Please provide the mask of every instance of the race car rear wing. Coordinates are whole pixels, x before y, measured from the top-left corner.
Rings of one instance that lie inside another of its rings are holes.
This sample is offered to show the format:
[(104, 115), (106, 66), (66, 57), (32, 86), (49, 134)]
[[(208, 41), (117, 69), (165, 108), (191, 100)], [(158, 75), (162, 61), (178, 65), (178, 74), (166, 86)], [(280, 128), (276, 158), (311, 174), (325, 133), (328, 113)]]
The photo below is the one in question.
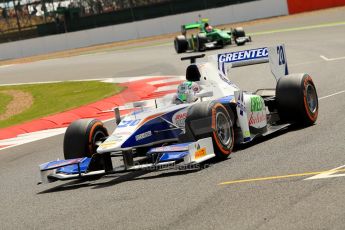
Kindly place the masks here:
[(208, 57), (210, 62), (216, 62), (218, 69), (222, 74), (226, 76), (229, 68), (233, 68), (238, 67), (251, 65), (265, 63), (269, 62), (272, 74), (273, 74), (277, 81), (282, 77), (289, 74), (288, 69), (287, 61), (284, 44), (276, 46), (259, 48), (247, 50), (224, 53), (213, 55)]
[(181, 26), (181, 34), (185, 36), (186, 36), (188, 30), (199, 29), (202, 25), (199, 23), (193, 23), (189, 24), (186, 24)]
[(202, 18), (204, 19), (198, 19), (200, 20), (194, 23), (191, 23), (185, 24), (181, 26), (181, 33), (184, 35), (186, 35), (186, 32), (189, 30), (197, 29), (201, 28), (204, 24), (208, 22), (208, 19), (206, 18)]
[(194, 23), (182, 25), (182, 26), (184, 30), (188, 30), (197, 29), (201, 27), (201, 24), (197, 22), (198, 23)]

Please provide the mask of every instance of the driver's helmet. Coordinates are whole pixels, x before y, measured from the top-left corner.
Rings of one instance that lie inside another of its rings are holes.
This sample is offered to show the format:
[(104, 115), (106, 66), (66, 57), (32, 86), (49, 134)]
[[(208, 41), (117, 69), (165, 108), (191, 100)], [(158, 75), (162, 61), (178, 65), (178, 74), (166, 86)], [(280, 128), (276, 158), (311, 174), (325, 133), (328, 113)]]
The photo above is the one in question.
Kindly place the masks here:
[(197, 100), (196, 93), (200, 92), (200, 87), (196, 82), (188, 81), (184, 81), (178, 86), (177, 93), (177, 99), (183, 103), (189, 103), (193, 102)]
[(208, 32), (212, 32), (213, 31), (213, 27), (207, 23), (205, 23), (205, 30)]

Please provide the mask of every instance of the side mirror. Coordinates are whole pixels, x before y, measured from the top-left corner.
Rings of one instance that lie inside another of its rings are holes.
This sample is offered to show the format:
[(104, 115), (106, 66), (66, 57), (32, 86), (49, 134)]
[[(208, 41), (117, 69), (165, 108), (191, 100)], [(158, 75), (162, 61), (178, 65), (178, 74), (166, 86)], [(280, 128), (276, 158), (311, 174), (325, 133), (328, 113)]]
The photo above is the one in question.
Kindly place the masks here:
[(196, 96), (201, 98), (206, 97), (212, 97), (213, 95), (213, 91), (204, 91), (206, 92), (202, 92), (196, 93)]
[(118, 107), (117, 107), (115, 108), (114, 109), (115, 117), (115, 121), (117, 125), (121, 122), (121, 120), (120, 111)]
[(143, 107), (147, 105), (147, 102), (145, 101), (136, 101), (138, 102), (133, 102), (133, 106), (134, 108), (138, 107), (140, 107), (138, 108)]

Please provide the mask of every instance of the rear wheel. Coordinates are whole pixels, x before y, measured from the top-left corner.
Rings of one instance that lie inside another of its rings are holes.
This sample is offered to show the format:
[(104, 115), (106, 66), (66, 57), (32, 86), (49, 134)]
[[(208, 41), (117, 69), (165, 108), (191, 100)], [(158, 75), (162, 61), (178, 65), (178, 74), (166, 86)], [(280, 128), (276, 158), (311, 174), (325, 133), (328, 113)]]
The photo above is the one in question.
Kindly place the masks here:
[(97, 143), (107, 137), (108, 133), (102, 122), (98, 120), (94, 119), (81, 119), (73, 122), (67, 129), (64, 138), (64, 155), (65, 159), (70, 159), (86, 157), (91, 157), (96, 151), (98, 146)]
[(318, 102), (318, 98), (315, 86), (313, 82), (311, 77), (307, 74), (293, 74), (280, 78), (277, 84), (276, 91), (276, 97), (280, 118), (287, 121), (297, 122), (305, 126), (311, 125), (315, 123), (317, 119), (319, 106)]
[(204, 102), (197, 104), (193, 105), (188, 111), (186, 122), (186, 132), (191, 132), (191, 136), (196, 140), (203, 138), (212, 137), (213, 145), (216, 156), (216, 158), (220, 160), (225, 159), (231, 154), (234, 144), (234, 131), (233, 126), (234, 122), (234, 118), (233, 114), (231, 110), (227, 110), (225, 106), (219, 103), (209, 102)]
[[(237, 46), (241, 46), (245, 44), (246, 40), (244, 39), (245, 35), (245, 33), (242, 27), (238, 27), (234, 29), (232, 33), (233, 34), (233, 38)], [(243, 39), (238, 39), (238, 38), (242, 38)]]
[(238, 27), (233, 30), (233, 34), (234, 38), (243, 37), (245, 37), (245, 33), (243, 28), (242, 27)]
[(184, 35), (180, 35), (176, 37), (174, 41), (174, 47), (176, 52), (178, 53), (182, 53), (187, 51), (188, 47), (188, 42), (185, 36)]

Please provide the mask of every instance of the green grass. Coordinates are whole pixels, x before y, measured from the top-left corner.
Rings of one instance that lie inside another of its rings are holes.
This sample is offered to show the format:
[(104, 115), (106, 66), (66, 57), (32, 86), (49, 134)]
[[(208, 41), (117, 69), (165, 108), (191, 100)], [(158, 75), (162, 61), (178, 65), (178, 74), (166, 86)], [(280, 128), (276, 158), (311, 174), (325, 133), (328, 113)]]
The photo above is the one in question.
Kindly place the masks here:
[(104, 83), (95, 81), (85, 81), (81, 82), (66, 82), (58, 83), (36, 84), (29, 85), (7, 86), (0, 86), (0, 90), (10, 90), (8, 89), (21, 90), (30, 93), (34, 99), (33, 105), (21, 114), (15, 115), (8, 119), (0, 122), (0, 128), (2, 128), (21, 123), (34, 119), (61, 112), (97, 101), (116, 94), (123, 90), (123, 88), (115, 84)]
[(1, 92), (0, 90), (0, 115), (4, 113), (6, 111), (6, 107), (11, 100), (12, 100), (12, 96), (2, 93)]

